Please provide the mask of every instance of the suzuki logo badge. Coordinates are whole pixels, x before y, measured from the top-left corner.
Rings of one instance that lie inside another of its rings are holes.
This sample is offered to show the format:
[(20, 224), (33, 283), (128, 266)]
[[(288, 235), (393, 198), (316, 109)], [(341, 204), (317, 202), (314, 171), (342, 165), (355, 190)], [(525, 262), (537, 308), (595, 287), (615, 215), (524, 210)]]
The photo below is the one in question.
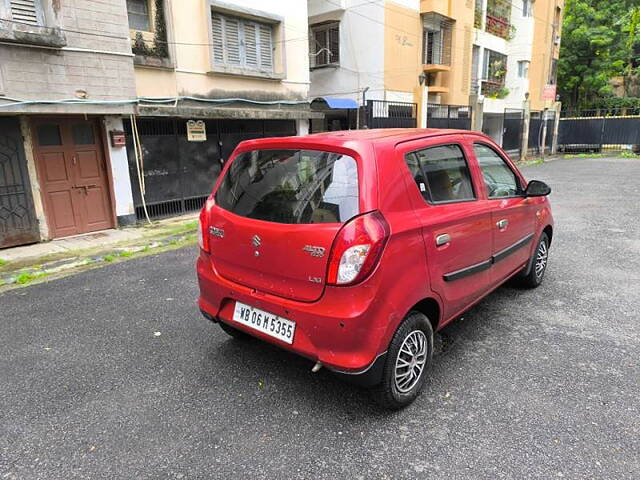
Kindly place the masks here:
[(258, 235), (254, 235), (252, 238), (252, 243), (255, 248), (260, 247), (261, 243), (261, 239)]

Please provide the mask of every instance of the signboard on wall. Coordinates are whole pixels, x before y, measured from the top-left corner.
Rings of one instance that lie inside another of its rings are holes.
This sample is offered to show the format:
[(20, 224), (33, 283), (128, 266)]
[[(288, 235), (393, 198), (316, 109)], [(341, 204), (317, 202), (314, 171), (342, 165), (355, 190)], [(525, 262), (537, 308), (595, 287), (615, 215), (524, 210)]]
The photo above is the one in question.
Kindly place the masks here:
[(193, 120), (189, 120), (187, 123), (187, 133), (188, 141), (193, 142), (203, 142), (207, 140), (206, 133), (206, 127), (204, 121), (200, 120), (197, 121)]
[(549, 84), (544, 87), (542, 94), (542, 99), (548, 101), (556, 101), (557, 85), (553, 84)]

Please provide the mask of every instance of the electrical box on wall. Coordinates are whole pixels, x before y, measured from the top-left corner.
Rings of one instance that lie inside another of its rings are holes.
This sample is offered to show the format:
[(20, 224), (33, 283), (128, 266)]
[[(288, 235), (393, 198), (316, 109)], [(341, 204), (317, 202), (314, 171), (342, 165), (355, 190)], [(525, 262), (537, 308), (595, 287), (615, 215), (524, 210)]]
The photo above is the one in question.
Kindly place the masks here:
[(117, 131), (113, 130), (109, 132), (110, 134), (111, 143), (112, 147), (122, 147), (126, 146), (126, 139), (125, 132), (123, 131)]

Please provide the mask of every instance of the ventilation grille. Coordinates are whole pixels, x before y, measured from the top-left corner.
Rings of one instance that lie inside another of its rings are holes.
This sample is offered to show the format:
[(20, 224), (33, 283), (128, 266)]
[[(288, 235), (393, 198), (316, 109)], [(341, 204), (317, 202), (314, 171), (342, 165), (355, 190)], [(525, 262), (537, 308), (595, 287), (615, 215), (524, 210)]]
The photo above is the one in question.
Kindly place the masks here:
[(37, 0), (10, 0), (12, 19), (17, 22), (33, 25), (39, 25), (38, 17), (35, 2)]

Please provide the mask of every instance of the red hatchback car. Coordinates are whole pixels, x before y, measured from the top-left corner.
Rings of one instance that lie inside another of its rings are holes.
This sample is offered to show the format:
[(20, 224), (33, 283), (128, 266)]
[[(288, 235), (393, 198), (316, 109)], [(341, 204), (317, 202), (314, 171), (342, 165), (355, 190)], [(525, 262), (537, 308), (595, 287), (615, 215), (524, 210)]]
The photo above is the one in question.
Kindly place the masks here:
[(254, 336), (316, 361), (314, 372), (322, 366), (372, 388), (378, 401), (389, 408), (400, 408), (412, 402), (422, 389), (433, 353), (433, 334), (507, 280), (517, 276), (526, 287), (537, 287), (543, 279), (553, 232), (553, 220), (547, 196), (551, 189), (540, 180), (527, 182), (506, 154), (487, 136), (468, 131), (425, 129), (376, 129), (315, 134), (303, 137), (269, 138), (242, 142), (229, 159), (201, 213), (197, 270), (200, 289), (199, 306), (204, 316), (217, 323), (232, 337)]

